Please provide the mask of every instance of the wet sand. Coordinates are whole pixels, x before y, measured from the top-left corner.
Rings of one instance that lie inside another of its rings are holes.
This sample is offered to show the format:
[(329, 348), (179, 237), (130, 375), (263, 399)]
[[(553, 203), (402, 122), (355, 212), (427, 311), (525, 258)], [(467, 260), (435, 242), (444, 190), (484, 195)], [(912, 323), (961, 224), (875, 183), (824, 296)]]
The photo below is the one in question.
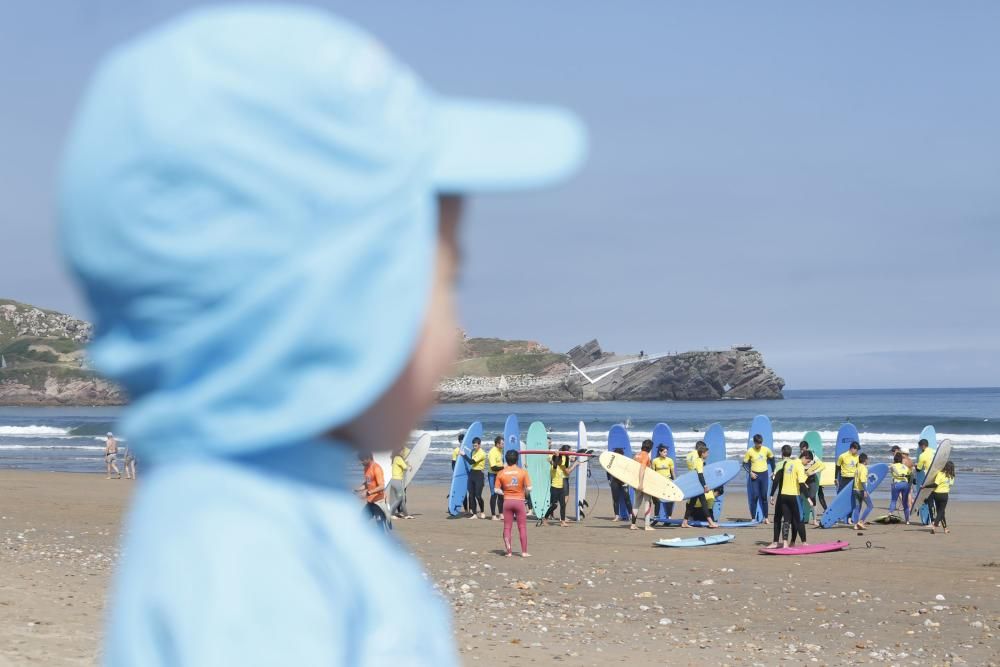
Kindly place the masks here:
[[(654, 532), (632, 531), (610, 520), (610, 494), (606, 486), (591, 492), (592, 516), (567, 528), (529, 524), (530, 559), (503, 557), (500, 522), (445, 518), (445, 487), (412, 486), (409, 501), (414, 520), (396, 522), (395, 534), (418, 556), (453, 609), (456, 641), (465, 664), (694, 664), (770, 665), (775, 664), (1000, 664), (1000, 503), (955, 501), (948, 506), (953, 533), (933, 535), (918, 526), (875, 526), (860, 536), (848, 528), (809, 531), (810, 542), (849, 540), (849, 551), (802, 557), (761, 556), (756, 550), (770, 539), (771, 526), (732, 530), (737, 540), (727, 545), (690, 549), (652, 547), (654, 539), (707, 534), (707, 529), (665, 528)], [(132, 483), (94, 475), (0, 471), (0, 664), (92, 664), (97, 660), (105, 593), (117, 553), (119, 523)], [(729, 491), (726, 514), (746, 518), (745, 499)], [(877, 502), (873, 516), (883, 513), (884, 502)]]

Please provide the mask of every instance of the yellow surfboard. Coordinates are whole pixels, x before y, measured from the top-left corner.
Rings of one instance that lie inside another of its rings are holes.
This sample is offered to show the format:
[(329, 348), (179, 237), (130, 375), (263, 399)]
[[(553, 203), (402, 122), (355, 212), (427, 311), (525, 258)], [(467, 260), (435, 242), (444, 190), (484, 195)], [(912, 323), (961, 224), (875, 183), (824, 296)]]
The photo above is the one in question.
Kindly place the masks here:
[(639, 489), (639, 474), (642, 466), (636, 461), (626, 456), (612, 452), (604, 452), (599, 456), (599, 461), (609, 474), (625, 484), (642, 492), (668, 502), (681, 502), (684, 497), (683, 492), (669, 479), (648, 469), (643, 479), (643, 487)]
[[(824, 462), (825, 466), (820, 474), (819, 485), (822, 486), (831, 486), (835, 484), (835, 479), (836, 465), (831, 462)], [(814, 474), (817, 463), (815, 463), (805, 472), (810, 475)]]

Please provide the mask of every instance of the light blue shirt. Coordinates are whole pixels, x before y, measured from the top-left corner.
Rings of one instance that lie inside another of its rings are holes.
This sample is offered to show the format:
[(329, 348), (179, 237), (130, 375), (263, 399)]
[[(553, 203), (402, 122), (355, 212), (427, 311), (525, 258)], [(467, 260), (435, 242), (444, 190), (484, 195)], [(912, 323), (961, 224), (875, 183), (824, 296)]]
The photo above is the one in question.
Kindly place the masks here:
[(316, 442), (239, 459), (211, 458), (166, 464), (151, 471), (139, 486), (127, 525), (123, 557), (118, 572), (104, 657), (107, 665), (155, 667), (162, 665), (296, 665), (382, 666), (399, 664), (444, 667), (458, 665), (446, 606), (428, 583), (414, 558), (364, 518), (362, 506), (345, 486), (324, 481), (361, 468), (342, 445)]

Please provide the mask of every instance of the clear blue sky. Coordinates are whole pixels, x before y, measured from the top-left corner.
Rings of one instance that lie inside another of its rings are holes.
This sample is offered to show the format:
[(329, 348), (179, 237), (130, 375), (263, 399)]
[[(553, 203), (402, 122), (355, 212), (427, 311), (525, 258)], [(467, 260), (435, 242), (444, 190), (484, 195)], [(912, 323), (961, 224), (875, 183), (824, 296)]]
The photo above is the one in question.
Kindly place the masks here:
[[(330, 2), (325, 4), (366, 26), (442, 92), (564, 103), (578, 111), (591, 127), (592, 151), (586, 170), (570, 186), (537, 195), (475, 199), (465, 233), (468, 261), (461, 291), (465, 326), (472, 335), (533, 338), (561, 351), (596, 336), (608, 350), (654, 352), (753, 342), (792, 388), (1000, 385), (1000, 2), (678, 3), (544, 2)], [(40, 2), (11, 0), (0, 6), (0, 295), (82, 315), (87, 314), (61, 268), (53, 244), (53, 175), (72, 110), (98, 55), (115, 42), (193, 3), (143, 0)]]

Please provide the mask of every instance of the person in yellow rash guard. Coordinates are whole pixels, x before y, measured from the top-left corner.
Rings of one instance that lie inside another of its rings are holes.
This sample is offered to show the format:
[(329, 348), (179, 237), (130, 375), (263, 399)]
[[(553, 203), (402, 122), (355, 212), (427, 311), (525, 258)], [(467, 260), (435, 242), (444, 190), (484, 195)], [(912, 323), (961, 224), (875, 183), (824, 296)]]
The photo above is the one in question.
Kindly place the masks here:
[(472, 443), (472, 450), (464, 457), (470, 466), (468, 485), (469, 509), (471, 513), (471, 518), (485, 519), (485, 504), (482, 497), (483, 490), (485, 483), (485, 473), (487, 457), (481, 446), (481, 438), (475, 437)]
[(750, 480), (748, 489), (749, 499), (749, 505), (752, 510), (752, 519), (770, 523), (768, 515), (768, 470), (774, 471), (775, 465), (773, 452), (767, 447), (763, 445), (763, 437), (759, 434), (754, 434), (752, 441), (753, 445), (747, 450), (743, 460), (743, 467), (748, 473)]
[[(674, 461), (667, 454), (669, 449), (664, 445), (659, 445), (656, 457), (652, 459), (651, 464), (653, 471), (671, 480), (675, 479), (675, 472)], [(661, 516), (661, 508), (663, 511), (662, 515), (669, 519), (673, 510), (673, 503), (654, 499), (654, 518), (650, 525), (654, 526), (658, 524)]]
[(490, 493), (490, 501), (491, 519), (495, 521), (502, 521), (503, 506), (503, 495), (495, 489), (495, 485), (496, 475), (503, 470), (504, 466), (503, 436), (496, 436), (494, 440), (493, 446), (488, 453), (487, 460), (489, 468), (487, 476), (488, 486)]
[[(783, 521), (788, 521), (791, 528), (791, 544), (794, 545), (797, 537), (801, 540), (801, 546), (807, 546), (805, 526), (801, 519), (798, 500), (800, 495), (807, 495), (807, 501), (812, 505), (812, 500), (808, 496), (806, 485), (807, 476), (801, 460), (791, 458), (792, 449), (790, 445), (783, 445), (781, 451), (785, 463), (775, 472), (774, 485), (780, 489), (776, 506), (773, 528), (773, 542), (766, 548), (777, 548)], [(782, 547), (786, 548), (790, 545), (787, 539), (782, 538)]]
[(579, 463), (578, 461), (570, 465), (568, 455), (571, 449), (569, 445), (562, 445), (558, 454), (550, 456), (550, 504), (545, 516), (538, 520), (536, 525), (541, 526), (543, 521), (552, 519), (558, 506), (560, 513), (560, 526), (567, 527), (566, 516), (566, 505), (569, 486), (567, 480), (569, 476)]
[(859, 458), (860, 444), (857, 442), (852, 442), (847, 452), (845, 452), (838, 457), (836, 463), (836, 476), (838, 488), (838, 492), (847, 486), (853, 483)]
[(391, 464), (391, 479), (389, 485), (389, 510), (390, 516), (406, 519), (414, 518), (407, 513), (406, 506), (404, 481), (406, 472), (411, 469), (404, 456), (402, 448), (393, 453)]
[[(698, 441), (692, 451), (687, 454), (685, 459), (688, 469), (697, 473), (699, 480), (704, 492), (689, 499), (685, 509), (685, 514), (681, 527), (690, 527), (689, 520), (692, 520), (692, 514), (696, 504), (700, 501), (703, 508), (708, 506), (706, 495), (711, 490), (708, 486), (703, 473), (704, 469), (704, 462), (708, 455), (708, 446), (702, 441)], [(709, 528), (715, 528), (719, 526), (711, 516), (706, 516), (707, 523)]]
[(937, 473), (931, 483), (924, 485), (924, 488), (934, 488), (931, 497), (935, 507), (935, 517), (931, 529), (933, 535), (939, 526), (943, 527), (945, 533), (949, 533), (945, 512), (950, 491), (955, 479), (955, 470), (953, 461), (948, 461), (944, 466), (941, 471)]
[(806, 483), (806, 501), (804, 507), (803, 522), (808, 524), (810, 516), (814, 527), (818, 526), (818, 517), (815, 510), (818, 499), (818, 495), (822, 490), (820, 480), (826, 464), (821, 461), (816, 461), (812, 451), (807, 448), (800, 452), (800, 460), (807, 476)]
[(895, 514), (897, 503), (902, 505), (906, 525), (910, 524), (910, 488), (911, 470), (903, 461), (903, 455), (902, 451), (895, 451), (893, 458), (893, 462), (890, 466), (891, 484), (891, 501), (888, 509), (891, 516)]
[[(868, 471), (867, 462), (869, 456), (865, 453), (859, 454), (853, 484), (851, 518), (855, 530), (862, 530), (867, 527), (864, 521), (872, 510), (873, 506), (870, 496), (867, 490)], [(862, 514), (861, 508), (862, 503), (866, 503), (867, 507)]]

